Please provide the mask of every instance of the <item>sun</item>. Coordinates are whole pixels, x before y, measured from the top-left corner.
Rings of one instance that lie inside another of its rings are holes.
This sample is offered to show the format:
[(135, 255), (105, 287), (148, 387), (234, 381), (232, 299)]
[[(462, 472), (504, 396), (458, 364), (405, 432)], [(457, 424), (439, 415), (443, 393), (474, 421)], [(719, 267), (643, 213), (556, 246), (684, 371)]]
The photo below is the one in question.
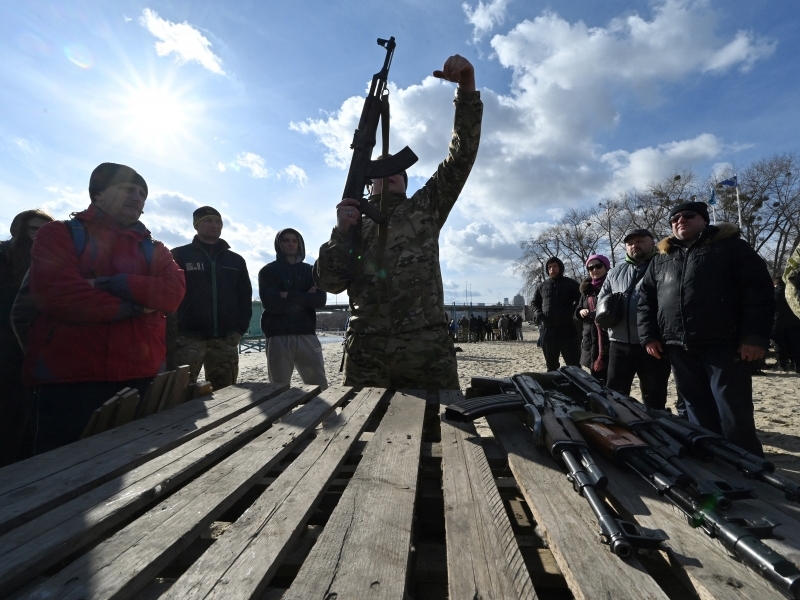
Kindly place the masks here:
[(168, 90), (157, 87), (143, 87), (131, 90), (128, 100), (127, 111), (130, 117), (130, 128), (137, 136), (152, 141), (173, 139), (184, 136), (187, 132), (190, 125), (191, 109), (178, 95)]

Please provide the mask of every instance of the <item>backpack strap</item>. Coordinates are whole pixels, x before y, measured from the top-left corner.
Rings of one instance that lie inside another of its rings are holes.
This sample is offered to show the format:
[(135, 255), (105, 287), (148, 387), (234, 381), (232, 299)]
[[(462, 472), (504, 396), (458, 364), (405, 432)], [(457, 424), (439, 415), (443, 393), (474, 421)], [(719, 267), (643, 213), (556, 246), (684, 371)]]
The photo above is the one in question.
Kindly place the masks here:
[(148, 267), (151, 265), (154, 253), (154, 242), (152, 237), (148, 236), (140, 242), (141, 249), (145, 257)]
[[(80, 220), (74, 218), (65, 222), (69, 228), (77, 256), (80, 257), (86, 245), (87, 233), (84, 225)], [(151, 265), (154, 253), (154, 241), (150, 235), (140, 241), (141, 250), (146, 260), (148, 267)]]

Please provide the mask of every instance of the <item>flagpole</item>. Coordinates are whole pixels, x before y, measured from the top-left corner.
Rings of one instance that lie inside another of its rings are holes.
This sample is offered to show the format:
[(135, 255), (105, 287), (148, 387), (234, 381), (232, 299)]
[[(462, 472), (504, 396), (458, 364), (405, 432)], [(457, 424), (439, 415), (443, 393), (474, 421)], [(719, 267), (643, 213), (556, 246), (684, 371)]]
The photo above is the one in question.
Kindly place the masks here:
[(712, 206), (713, 222), (714, 225), (716, 225), (716, 208), (713, 204)]
[(737, 202), (738, 214), (739, 227), (741, 231), (743, 231), (742, 218), (741, 206), (740, 201), (738, 187), (738, 185), (735, 186)]

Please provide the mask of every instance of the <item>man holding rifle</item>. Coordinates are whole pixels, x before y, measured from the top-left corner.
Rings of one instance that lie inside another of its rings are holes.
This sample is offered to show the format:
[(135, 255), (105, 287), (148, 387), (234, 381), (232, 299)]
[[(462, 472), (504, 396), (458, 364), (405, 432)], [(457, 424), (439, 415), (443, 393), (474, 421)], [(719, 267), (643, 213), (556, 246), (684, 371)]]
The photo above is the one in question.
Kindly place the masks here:
[(347, 341), (344, 369), (346, 385), (393, 388), (459, 389), (454, 345), (447, 332), (447, 318), (443, 303), (443, 287), (439, 262), (439, 234), (467, 179), (478, 152), (483, 106), (475, 86), (473, 65), (466, 59), (455, 55), (447, 59), (441, 71), (435, 71), (433, 76), (457, 83), (455, 120), (448, 155), (425, 185), (410, 197), (406, 197), (407, 177), (405, 172), (372, 181), (369, 203), (387, 216), (383, 226), (366, 219), (361, 225), (359, 272), (352, 274), (348, 233), (362, 220), (358, 199), (346, 198), (337, 205), (337, 223), (328, 242), (322, 245), (314, 269), (316, 286), (330, 293), (348, 292), (352, 312)]

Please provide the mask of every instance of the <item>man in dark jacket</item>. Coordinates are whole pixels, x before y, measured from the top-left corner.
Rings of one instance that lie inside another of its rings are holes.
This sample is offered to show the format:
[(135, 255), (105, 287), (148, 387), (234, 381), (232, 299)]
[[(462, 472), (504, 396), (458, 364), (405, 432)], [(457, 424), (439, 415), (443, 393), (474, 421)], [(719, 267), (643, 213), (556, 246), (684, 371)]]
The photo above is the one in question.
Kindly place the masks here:
[(326, 293), (314, 285), (312, 266), (303, 262), (305, 255), (304, 240), (299, 232), (287, 228), (277, 233), (275, 240), (276, 260), (263, 267), (259, 273), (259, 290), (264, 309), (261, 326), (267, 341), (267, 362), (270, 382), (289, 383), (295, 368), (305, 384), (328, 386), (320, 342), (316, 335), (316, 309), (326, 305)]
[(548, 278), (537, 287), (531, 304), (535, 323), (542, 326), (540, 337), (548, 371), (558, 369), (560, 354), (567, 365), (579, 366), (580, 354), (580, 340), (573, 322), (573, 315), (581, 296), (578, 282), (564, 275), (564, 266), (561, 260), (556, 257), (550, 257), (545, 264), (545, 274)]
[(243, 334), (248, 330), (252, 313), (252, 287), (244, 258), (230, 250), (229, 244), (221, 238), (223, 223), (220, 213), (211, 206), (203, 206), (193, 212), (193, 224), (197, 233), (191, 244), (172, 249), (173, 258), (185, 272), (186, 294), (176, 314), (171, 321), (168, 358), (168, 368), (173, 369), (185, 364), (190, 366), (190, 381), (196, 381), (201, 367), (205, 367), (205, 377), (216, 390), (236, 383), (238, 375), (238, 345)]
[(786, 289), (783, 281), (779, 278), (773, 278), (776, 308), (772, 334), (772, 339), (775, 344), (778, 364), (778, 368), (785, 371), (792, 369), (796, 373), (800, 373), (800, 318), (793, 312), (786, 299)]
[(610, 342), (607, 386), (625, 395), (630, 394), (634, 376), (638, 375), (642, 400), (648, 408), (663, 410), (666, 405), (670, 364), (665, 355), (658, 359), (646, 352), (640, 343), (637, 324), (639, 288), (648, 266), (656, 253), (654, 237), (647, 229), (637, 229), (628, 233), (623, 240), (626, 248), (625, 261), (615, 266), (608, 274), (598, 297), (598, 303), (605, 297), (614, 293), (627, 294), (622, 298), (625, 305), (625, 317), (617, 324), (607, 329)]
[(773, 321), (774, 301), (772, 282), (765, 263), (747, 243), (739, 238), (739, 229), (731, 224), (710, 225), (706, 203), (690, 202), (676, 205), (670, 213), (673, 235), (661, 241), (640, 288), (638, 327), (641, 343), (650, 355), (660, 359), (665, 351), (672, 367), (678, 392), (684, 399), (690, 420), (723, 435), (727, 439), (753, 453), (763, 455), (762, 447), (755, 433), (751, 372), (745, 363), (758, 360), (765, 355)]

